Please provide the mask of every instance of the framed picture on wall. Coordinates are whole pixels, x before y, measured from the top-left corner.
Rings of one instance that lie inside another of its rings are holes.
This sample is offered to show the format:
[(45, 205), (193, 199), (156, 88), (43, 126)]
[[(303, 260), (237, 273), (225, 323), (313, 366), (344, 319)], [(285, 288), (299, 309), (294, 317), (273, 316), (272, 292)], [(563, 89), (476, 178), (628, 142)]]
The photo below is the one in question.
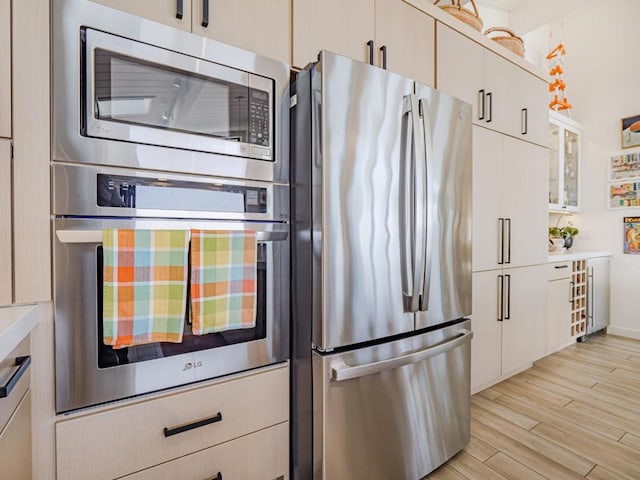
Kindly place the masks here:
[(640, 217), (624, 217), (623, 250), (624, 254), (640, 254)]
[(630, 179), (640, 179), (640, 151), (626, 153), (615, 155), (610, 157), (609, 172), (610, 174), (609, 181), (620, 181)]
[(636, 115), (631, 117), (625, 118), (622, 119), (622, 148), (629, 148), (633, 147), (640, 146), (640, 115)]
[(640, 207), (640, 182), (633, 182), (623, 182), (609, 183), (609, 190), (608, 194), (609, 204), (609, 208), (618, 208), (631, 207), (636, 208)]

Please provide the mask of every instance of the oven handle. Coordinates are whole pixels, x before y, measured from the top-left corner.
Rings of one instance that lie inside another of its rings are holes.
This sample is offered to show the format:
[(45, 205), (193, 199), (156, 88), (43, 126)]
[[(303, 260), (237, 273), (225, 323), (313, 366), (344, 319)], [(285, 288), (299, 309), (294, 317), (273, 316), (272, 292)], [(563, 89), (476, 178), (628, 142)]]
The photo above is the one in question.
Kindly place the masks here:
[[(57, 230), (56, 235), (59, 241), (64, 244), (98, 244), (102, 243), (102, 230)], [(269, 232), (261, 231), (256, 231), (256, 241), (260, 242), (281, 241), (286, 240), (288, 236), (288, 232), (284, 231)]]

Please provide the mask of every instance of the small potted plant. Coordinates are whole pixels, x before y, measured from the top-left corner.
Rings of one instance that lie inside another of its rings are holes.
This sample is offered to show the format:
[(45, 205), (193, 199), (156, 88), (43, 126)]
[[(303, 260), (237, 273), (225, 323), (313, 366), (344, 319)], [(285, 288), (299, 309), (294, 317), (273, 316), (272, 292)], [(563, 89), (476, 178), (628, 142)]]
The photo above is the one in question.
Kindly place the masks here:
[[(568, 249), (572, 247), (573, 243), (573, 238), (580, 232), (577, 228), (573, 226), (557, 227), (549, 227), (549, 240), (552, 245), (556, 245)], [(554, 237), (556, 240), (554, 243)]]

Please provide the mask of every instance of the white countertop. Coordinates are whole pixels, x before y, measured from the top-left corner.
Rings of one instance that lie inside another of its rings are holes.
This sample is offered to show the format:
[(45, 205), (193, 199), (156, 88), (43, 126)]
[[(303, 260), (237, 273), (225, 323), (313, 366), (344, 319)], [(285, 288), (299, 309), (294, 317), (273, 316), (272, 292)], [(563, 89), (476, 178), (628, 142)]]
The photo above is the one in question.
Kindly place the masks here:
[(549, 252), (548, 262), (560, 262), (578, 260), (599, 257), (611, 256), (611, 253), (607, 251), (583, 251), (571, 249), (569, 251), (565, 250), (555, 251)]
[(10, 352), (27, 336), (36, 325), (38, 321), (38, 317), (36, 313), (37, 305), (27, 305), (25, 306), (14, 306), (0, 307), (0, 361), (5, 359)]

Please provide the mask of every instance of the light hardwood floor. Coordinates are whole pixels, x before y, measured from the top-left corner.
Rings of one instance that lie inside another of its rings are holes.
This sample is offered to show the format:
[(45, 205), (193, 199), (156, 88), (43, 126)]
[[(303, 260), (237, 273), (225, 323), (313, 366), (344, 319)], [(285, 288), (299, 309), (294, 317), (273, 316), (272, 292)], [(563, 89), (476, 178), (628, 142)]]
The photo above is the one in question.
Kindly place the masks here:
[(640, 480), (640, 341), (608, 335), (600, 335), (539, 360), (529, 369), (472, 397), (471, 442), (465, 449), (426, 478), (432, 480), (543, 480), (586, 479), (593, 480)]

